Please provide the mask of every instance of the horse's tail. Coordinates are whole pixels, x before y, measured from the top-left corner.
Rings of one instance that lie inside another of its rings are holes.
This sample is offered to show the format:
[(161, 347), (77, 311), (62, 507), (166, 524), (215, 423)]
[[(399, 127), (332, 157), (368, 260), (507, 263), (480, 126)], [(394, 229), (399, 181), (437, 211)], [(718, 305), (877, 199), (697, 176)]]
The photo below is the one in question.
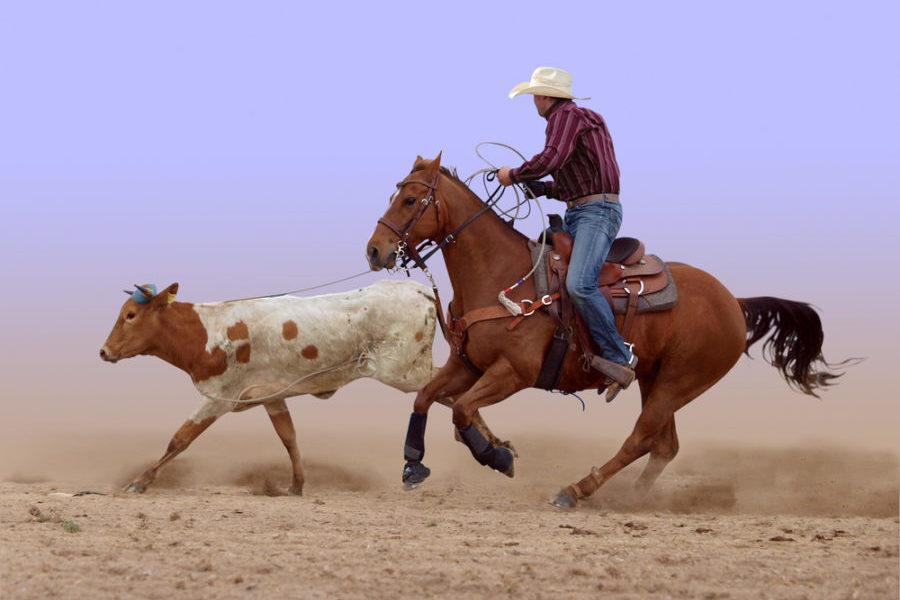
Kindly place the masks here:
[(807, 394), (818, 397), (816, 391), (831, 385), (832, 381), (843, 374), (834, 370), (848, 366), (859, 359), (852, 359), (836, 364), (830, 364), (823, 358), (822, 349), (824, 335), (819, 315), (809, 304), (772, 297), (738, 298), (747, 325), (748, 335), (745, 351), (749, 356), (749, 347), (775, 329), (764, 343), (762, 352), (764, 359), (778, 369), (789, 385)]

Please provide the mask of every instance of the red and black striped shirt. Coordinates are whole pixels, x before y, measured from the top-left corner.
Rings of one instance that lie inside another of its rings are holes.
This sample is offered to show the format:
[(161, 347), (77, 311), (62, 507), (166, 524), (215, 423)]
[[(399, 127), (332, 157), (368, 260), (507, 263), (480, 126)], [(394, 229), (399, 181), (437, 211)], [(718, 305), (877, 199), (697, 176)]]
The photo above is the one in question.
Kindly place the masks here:
[(544, 150), (519, 167), (510, 171), (510, 177), (514, 183), (536, 180), (550, 174), (554, 182), (547, 182), (547, 196), (565, 201), (593, 194), (608, 193), (619, 194), (619, 171), (610, 134), (602, 117), (594, 111), (578, 106), (571, 100), (561, 99), (554, 104), (547, 113), (546, 144)]

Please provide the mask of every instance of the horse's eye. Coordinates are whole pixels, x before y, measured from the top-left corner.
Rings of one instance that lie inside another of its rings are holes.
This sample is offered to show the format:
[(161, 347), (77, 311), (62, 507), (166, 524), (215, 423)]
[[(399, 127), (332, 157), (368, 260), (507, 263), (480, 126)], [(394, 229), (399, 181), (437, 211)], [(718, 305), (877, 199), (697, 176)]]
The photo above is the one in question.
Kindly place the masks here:
[(405, 205), (413, 205), (417, 200), (415, 197), (412, 196), (408, 197), (404, 200)]
[(134, 312), (128, 312), (126, 316), (126, 320), (131, 320), (135, 318), (135, 316), (136, 316)]

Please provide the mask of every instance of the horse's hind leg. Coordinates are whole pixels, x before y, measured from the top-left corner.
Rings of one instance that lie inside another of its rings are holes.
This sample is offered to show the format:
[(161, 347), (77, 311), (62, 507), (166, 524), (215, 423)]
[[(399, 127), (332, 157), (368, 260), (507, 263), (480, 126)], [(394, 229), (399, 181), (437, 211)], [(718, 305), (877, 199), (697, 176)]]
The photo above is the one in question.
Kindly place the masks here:
[(622, 469), (649, 452), (656, 451), (656, 457), (652, 457), (640, 479), (649, 487), (677, 451), (677, 440), (674, 423), (674, 412), (709, 388), (715, 380), (703, 379), (699, 375), (689, 376), (684, 375), (667, 377), (662, 373), (650, 388), (640, 414), (632, 432), (616, 455), (600, 468), (594, 467), (589, 475), (562, 490), (551, 503), (560, 508), (574, 508), (577, 501), (593, 494), (599, 487)]
[(643, 493), (647, 493), (663, 470), (676, 456), (679, 448), (679, 444), (675, 426), (674, 415), (669, 420), (657, 434), (650, 447), (650, 456), (647, 464), (635, 484), (636, 491)]
[(615, 456), (600, 468), (594, 467), (589, 475), (560, 491), (551, 503), (558, 508), (574, 508), (578, 500), (585, 498), (591, 495), (605, 482), (622, 469), (650, 451), (653, 440), (670, 418), (672, 413), (661, 406), (653, 404), (652, 397), (643, 410), (632, 432)]

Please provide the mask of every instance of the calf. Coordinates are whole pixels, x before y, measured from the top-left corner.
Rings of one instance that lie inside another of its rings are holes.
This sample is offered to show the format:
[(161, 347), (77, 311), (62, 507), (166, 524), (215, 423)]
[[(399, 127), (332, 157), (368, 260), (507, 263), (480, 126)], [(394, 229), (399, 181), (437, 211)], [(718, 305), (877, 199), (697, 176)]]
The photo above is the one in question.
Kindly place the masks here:
[[(417, 391), (434, 376), (431, 348), (437, 318), (433, 292), (417, 282), (385, 280), (355, 291), (304, 298), (284, 296), (216, 303), (194, 304), (174, 301), (179, 286), (176, 282), (158, 294), (148, 286), (139, 286), (123, 306), (110, 335), (100, 351), (101, 359), (112, 362), (142, 354), (156, 356), (188, 373), (204, 400), (174, 435), (163, 457), (126, 487), (127, 491), (142, 492), (154, 481), (162, 467), (189, 446), (191, 442), (221, 416), (263, 404), (290, 457), (294, 475), (288, 492), (301, 495), (304, 478), (295, 432), (285, 398), (306, 393), (326, 399), (342, 386), (361, 377), (371, 377), (404, 392)], [(496, 443), (500, 443), (479, 418), (480, 427)], [(442, 401), (452, 406), (452, 397)]]

